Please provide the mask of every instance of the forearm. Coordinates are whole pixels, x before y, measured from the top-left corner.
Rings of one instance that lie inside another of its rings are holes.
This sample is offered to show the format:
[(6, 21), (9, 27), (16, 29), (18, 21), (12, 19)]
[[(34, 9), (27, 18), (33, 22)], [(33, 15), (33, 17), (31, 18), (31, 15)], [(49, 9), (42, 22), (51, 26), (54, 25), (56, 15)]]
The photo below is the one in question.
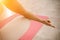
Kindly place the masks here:
[(5, 5), (6, 7), (13, 11), (17, 13), (24, 13), (24, 11), (26, 11), (22, 5), (16, 0), (3, 0), (1, 3)]
[(6, 8), (7, 7), (11, 10), (15, 12), (20, 14), (29, 19), (36, 20), (37, 22), (38, 18), (34, 15), (33, 15), (29, 12), (24, 9), (22, 5), (15, 0), (5, 0), (2, 2), (5, 6), (6, 4)]
[(36, 16), (31, 14), (31, 13), (26, 11), (20, 3), (16, 0), (4, 0), (2, 3), (8, 8), (13, 11), (20, 14), (29, 19), (30, 19), (40, 22), (49, 26), (53, 26), (46, 20), (46, 21), (41, 19), (41, 18), (36, 17)]

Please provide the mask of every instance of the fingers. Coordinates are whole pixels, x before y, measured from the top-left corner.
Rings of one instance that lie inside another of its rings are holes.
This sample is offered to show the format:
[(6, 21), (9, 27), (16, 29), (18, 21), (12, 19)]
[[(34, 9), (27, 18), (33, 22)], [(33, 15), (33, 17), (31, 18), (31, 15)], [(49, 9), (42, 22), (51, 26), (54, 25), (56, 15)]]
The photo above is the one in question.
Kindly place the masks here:
[(52, 25), (50, 20), (47, 20), (47, 21), (51, 27), (55, 28), (56, 27)]
[(51, 25), (51, 27), (55, 28), (55, 26)]
[(55, 28), (56, 27), (52, 25), (50, 20), (45, 20), (44, 19), (43, 24), (45, 24), (51, 27)]
[(51, 21), (49, 20), (46, 21), (49, 23), (51, 23)]

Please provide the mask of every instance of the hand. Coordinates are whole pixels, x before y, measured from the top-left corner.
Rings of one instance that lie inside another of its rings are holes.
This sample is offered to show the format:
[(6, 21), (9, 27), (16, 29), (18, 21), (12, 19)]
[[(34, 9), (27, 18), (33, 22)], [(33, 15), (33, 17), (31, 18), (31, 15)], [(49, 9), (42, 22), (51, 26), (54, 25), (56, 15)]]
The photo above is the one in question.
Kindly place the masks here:
[(49, 20), (43, 20), (42, 23), (54, 28), (55, 28), (55, 26), (51, 25), (51, 21)]

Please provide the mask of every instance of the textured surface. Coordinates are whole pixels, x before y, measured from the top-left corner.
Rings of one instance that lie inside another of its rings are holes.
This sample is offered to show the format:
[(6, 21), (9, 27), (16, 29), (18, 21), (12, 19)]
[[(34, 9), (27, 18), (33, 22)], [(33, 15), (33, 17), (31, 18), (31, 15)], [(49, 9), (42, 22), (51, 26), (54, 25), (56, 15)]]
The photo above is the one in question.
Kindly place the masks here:
[[(24, 40), (22, 39), (27, 40), (32, 40), (36, 34), (37, 32), (38, 34), (38, 32), (41, 28), (43, 25), (41, 23), (34, 21), (30, 21), (22, 17), (19, 17), (21, 16), (14, 14), (16, 15), (14, 15), (10, 17), (5, 20), (4, 20), (0, 23), (2, 28), (1, 29), (2, 40), (19, 40), (17, 39)], [(39, 16), (40, 18), (47, 19), (49, 17), (43, 16)], [(18, 26), (17, 27), (17, 25), (18, 25)], [(19, 29), (18, 30), (18, 28), (19, 28)]]
[[(40, 31), (35, 37), (34, 40), (60, 40), (60, 37), (59, 39), (60, 35), (60, 30), (59, 32), (60, 28), (60, 24), (59, 26), (60, 22), (60, 15), (59, 17), (60, 13), (60, 0), (20, 0), (23, 5), (26, 9), (27, 10), (33, 13), (33, 14), (44, 15), (48, 16), (52, 22), (52, 25), (53, 23), (56, 27), (56, 29), (49, 28), (44, 25), (44, 26)], [(58, 35), (59, 35), (59, 36), (58, 36)]]
[[(39, 30), (39, 32), (35, 35), (35, 37), (33, 38), (33, 40), (60, 40), (59, 36), (60, 37), (60, 25), (59, 24), (60, 24), (60, 16), (59, 15), (60, 15), (60, 0), (18, 0), (21, 1), (22, 4), (22, 3), (26, 10), (27, 10), (33, 13), (33, 14), (44, 15), (44, 16), (48, 16), (52, 22), (53, 25), (55, 25), (56, 27), (55, 29), (51, 28), (45, 25), (41, 28), (41, 30)], [(4, 39), (8, 40), (9, 39), (9, 40), (12, 40), (11, 38), (13, 38), (13, 40), (17, 40), (17, 39), (14, 39), (15, 38), (17, 37), (17, 38), (20, 38), (29, 27), (28, 26), (31, 26), (29, 24), (30, 21), (26, 19), (22, 19), (22, 18), (17, 17), (17, 21), (15, 17), (14, 21), (13, 20), (9, 23), (7, 25), (5, 25), (5, 27), (1, 30), (2, 31), (2, 37), (4, 35), (5, 38)], [(21, 28), (20, 27), (18, 27), (20, 24)], [(14, 37), (14, 35), (16, 36)], [(17, 29), (16, 26), (17, 26)], [(16, 33), (19, 33), (19, 34)], [(21, 36), (18, 35), (21, 35)], [(7, 39), (8, 36), (8, 39)], [(15, 24), (15, 23), (17, 23)], [(26, 27), (25, 26), (26, 25)], [(8, 30), (10, 30), (8, 31)], [(20, 30), (22, 30), (20, 31)], [(12, 33), (14, 33), (12, 34)], [(8, 34), (6, 35), (6, 34)], [(18, 21), (18, 22), (17, 22)], [(14, 24), (14, 25), (13, 24)], [(15, 27), (15, 28), (14, 27)], [(14, 29), (13, 29), (14, 28)], [(13, 30), (13, 31), (12, 30)], [(12, 31), (12, 32), (11, 31)], [(17, 34), (17, 35), (16, 35)], [(12, 35), (13, 35), (13, 36)], [(18, 37), (19, 36), (19, 37)], [(9, 39), (10, 38), (10, 39)]]

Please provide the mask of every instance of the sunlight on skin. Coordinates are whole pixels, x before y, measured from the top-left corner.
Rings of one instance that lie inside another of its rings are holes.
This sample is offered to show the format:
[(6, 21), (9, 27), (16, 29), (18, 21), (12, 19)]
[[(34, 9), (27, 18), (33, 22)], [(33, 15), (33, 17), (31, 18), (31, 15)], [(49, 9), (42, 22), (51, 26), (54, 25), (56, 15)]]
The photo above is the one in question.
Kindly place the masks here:
[(6, 13), (5, 14), (7, 18), (15, 14), (15, 13), (6, 8), (5, 7)]
[(13, 15), (15, 13), (13, 13), (2, 5), (1, 3), (0, 5), (0, 21), (1, 21)]
[(5, 15), (3, 13), (4, 9), (2, 5), (0, 3), (0, 21), (3, 20)]
[(3, 10), (4, 10), (2, 5), (0, 3), (0, 16), (3, 12)]
[(23, 8), (23, 7), (20, 3), (19, 4), (17, 0), (3, 0), (1, 3), (3, 4), (8, 8), (13, 11), (22, 15), (26, 18), (37, 21), (49, 26), (53, 27), (55, 27), (51, 25), (49, 20), (44, 20), (40, 18), (37, 17), (29, 12)]

